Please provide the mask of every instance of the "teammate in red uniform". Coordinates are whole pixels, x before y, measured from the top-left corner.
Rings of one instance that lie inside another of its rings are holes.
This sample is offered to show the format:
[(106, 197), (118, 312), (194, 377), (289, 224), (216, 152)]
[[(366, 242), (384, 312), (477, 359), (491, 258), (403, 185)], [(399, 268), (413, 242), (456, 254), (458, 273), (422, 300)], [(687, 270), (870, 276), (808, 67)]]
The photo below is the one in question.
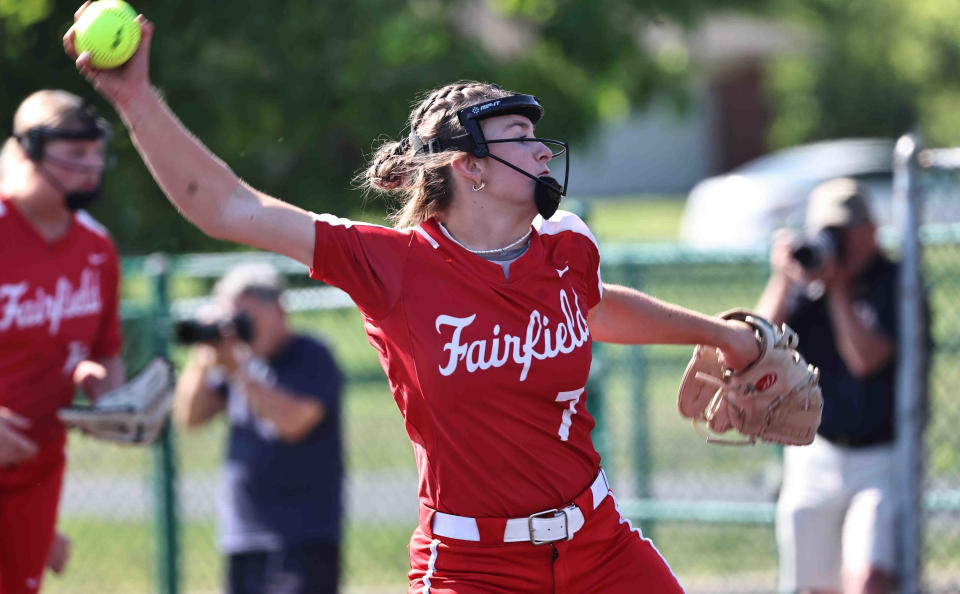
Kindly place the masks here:
[(7, 139), (0, 153), (0, 301), (0, 594), (37, 593), (53, 538), (65, 461), (65, 430), (55, 412), (70, 404), (78, 383), (91, 398), (123, 382), (124, 370), (119, 355), (121, 340), (118, 317), (118, 261), (115, 249), (104, 228), (81, 209), (95, 197), (101, 181), (108, 127), (79, 97), (64, 91), (46, 90), (32, 94), (21, 103), (13, 119), (13, 136)]
[[(409, 592), (567, 592), (571, 593), (682, 592), (680, 585), (656, 549), (620, 515), (589, 434), (595, 423), (585, 403), (592, 339), (624, 343), (702, 343), (720, 346), (732, 367), (746, 366), (759, 352), (752, 331), (744, 325), (698, 314), (653, 299), (635, 290), (601, 283), (597, 243), (580, 218), (557, 209), (563, 187), (549, 175), (550, 144), (565, 149), (565, 143), (534, 138), (534, 127), (544, 111), (535, 97), (510, 93), (490, 83), (459, 83), (435, 90), (411, 113), (409, 135), (380, 147), (365, 177), (372, 188), (398, 193), (406, 201), (394, 229), (310, 213), (247, 186), (183, 127), (149, 84), (148, 53), (154, 28), (141, 16), (143, 40), (136, 56), (120, 70), (92, 70), (87, 55), (78, 57), (78, 67), (118, 110), (145, 162), (172, 202), (207, 234), (290, 256), (311, 267), (311, 276), (347, 290), (362, 312), (369, 340), (378, 352), (414, 449), (420, 477), (420, 524), (410, 543)], [(76, 57), (69, 31), (64, 46)]]

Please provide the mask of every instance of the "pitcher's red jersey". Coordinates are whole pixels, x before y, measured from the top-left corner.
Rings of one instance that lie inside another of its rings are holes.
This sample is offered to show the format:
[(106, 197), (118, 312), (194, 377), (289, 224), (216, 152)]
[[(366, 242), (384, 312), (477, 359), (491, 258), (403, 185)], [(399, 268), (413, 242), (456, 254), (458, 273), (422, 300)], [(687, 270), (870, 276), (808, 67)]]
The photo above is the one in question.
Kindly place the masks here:
[(57, 410), (71, 403), (75, 388), (71, 375), (80, 360), (116, 355), (120, 351), (121, 339), (118, 316), (118, 261), (115, 248), (104, 228), (84, 211), (76, 213), (65, 236), (51, 244), (40, 236), (12, 201), (0, 198), (0, 362), (0, 404), (29, 419), (32, 426), (24, 432), (43, 447), (63, 437), (64, 427), (55, 415)]
[(585, 387), (591, 362), (591, 339), (587, 323), (588, 310), (600, 302), (599, 250), (587, 226), (575, 215), (561, 211), (546, 221), (536, 217), (528, 250), (510, 266), (508, 280), (500, 265), (479, 257), (454, 243), (434, 219), (405, 232), (323, 215), (316, 217), (316, 246), (311, 276), (344, 289), (361, 309), (370, 343), (376, 348), (414, 446), (420, 478), (420, 500), (427, 507), (463, 516), (512, 517), (533, 513), (571, 500), (596, 477), (600, 460), (589, 436), (595, 422), (587, 411)]

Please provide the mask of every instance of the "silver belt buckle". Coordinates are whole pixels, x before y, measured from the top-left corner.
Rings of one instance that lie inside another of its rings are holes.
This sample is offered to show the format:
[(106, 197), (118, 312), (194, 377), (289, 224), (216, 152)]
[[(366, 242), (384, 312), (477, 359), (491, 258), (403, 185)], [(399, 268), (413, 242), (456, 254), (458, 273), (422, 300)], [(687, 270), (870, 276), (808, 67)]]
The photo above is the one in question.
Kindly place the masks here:
[[(539, 545), (546, 544), (563, 540), (569, 540), (570, 536), (569, 531), (569, 519), (565, 511), (556, 508), (539, 512), (533, 514), (528, 517), (528, 525), (530, 538), (530, 542), (534, 545)], [(540, 518), (557, 517), (564, 516), (564, 527), (565, 533), (563, 537), (550, 540), (537, 540), (535, 537), (535, 531), (533, 523), (533, 519)]]

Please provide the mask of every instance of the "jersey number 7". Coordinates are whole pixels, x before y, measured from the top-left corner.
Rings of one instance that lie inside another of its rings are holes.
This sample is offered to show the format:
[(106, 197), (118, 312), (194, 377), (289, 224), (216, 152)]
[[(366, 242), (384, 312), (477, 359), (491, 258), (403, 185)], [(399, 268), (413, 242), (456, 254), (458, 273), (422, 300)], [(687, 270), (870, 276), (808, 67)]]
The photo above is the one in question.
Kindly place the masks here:
[(576, 390), (559, 392), (554, 402), (570, 402), (569, 406), (563, 410), (561, 423), (557, 433), (562, 441), (567, 441), (569, 437), (569, 430), (572, 424), (572, 418), (577, 412), (576, 406), (585, 390), (583, 387)]

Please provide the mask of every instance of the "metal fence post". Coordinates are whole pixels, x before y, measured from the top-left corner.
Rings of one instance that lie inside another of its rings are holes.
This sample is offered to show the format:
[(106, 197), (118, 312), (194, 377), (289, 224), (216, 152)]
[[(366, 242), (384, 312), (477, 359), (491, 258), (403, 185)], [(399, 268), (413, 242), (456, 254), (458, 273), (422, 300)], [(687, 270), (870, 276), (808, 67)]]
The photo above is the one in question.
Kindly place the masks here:
[(591, 436), (595, 447), (601, 456), (602, 463), (608, 464), (613, 460), (610, 450), (609, 417), (605, 395), (607, 383), (606, 375), (609, 371), (609, 356), (601, 343), (595, 342), (592, 347), (593, 357), (589, 376), (587, 382), (587, 392), (589, 400), (589, 410), (595, 421), (595, 426)]
[[(648, 403), (649, 384), (646, 348), (635, 346), (629, 349), (627, 356), (628, 364), (631, 370), (632, 390), (634, 396), (631, 400), (633, 406), (632, 415), (636, 421), (634, 425), (633, 450), (635, 457), (635, 497), (645, 500), (652, 496), (652, 459), (650, 431), (650, 413)], [(646, 270), (644, 264), (635, 264), (632, 271), (635, 275), (630, 286), (638, 290), (643, 290)], [(653, 539), (654, 521), (649, 519), (639, 521), (640, 528), (645, 537)]]
[[(157, 541), (158, 592), (164, 594), (177, 594), (179, 590), (178, 551), (178, 527), (175, 485), (177, 481), (174, 451), (174, 437), (168, 422), (154, 448), (155, 460), (155, 482)], [(169, 260), (164, 254), (154, 254), (147, 259), (144, 268), (153, 285), (153, 323), (152, 328), (154, 353), (158, 356), (169, 356), (165, 329), (169, 320)]]
[(900, 590), (902, 594), (919, 594), (922, 583), (922, 537), (923, 515), (922, 502), (924, 482), (922, 438), (923, 409), (922, 402), (925, 368), (923, 361), (926, 345), (923, 334), (922, 319), (921, 247), (919, 237), (919, 224), (920, 196), (918, 178), (918, 155), (921, 143), (916, 135), (905, 135), (897, 141), (894, 158), (894, 201), (899, 213), (902, 249), (899, 285), (899, 325), (896, 397), (896, 446), (898, 483), (903, 489), (904, 506), (903, 529), (901, 535), (902, 564)]

